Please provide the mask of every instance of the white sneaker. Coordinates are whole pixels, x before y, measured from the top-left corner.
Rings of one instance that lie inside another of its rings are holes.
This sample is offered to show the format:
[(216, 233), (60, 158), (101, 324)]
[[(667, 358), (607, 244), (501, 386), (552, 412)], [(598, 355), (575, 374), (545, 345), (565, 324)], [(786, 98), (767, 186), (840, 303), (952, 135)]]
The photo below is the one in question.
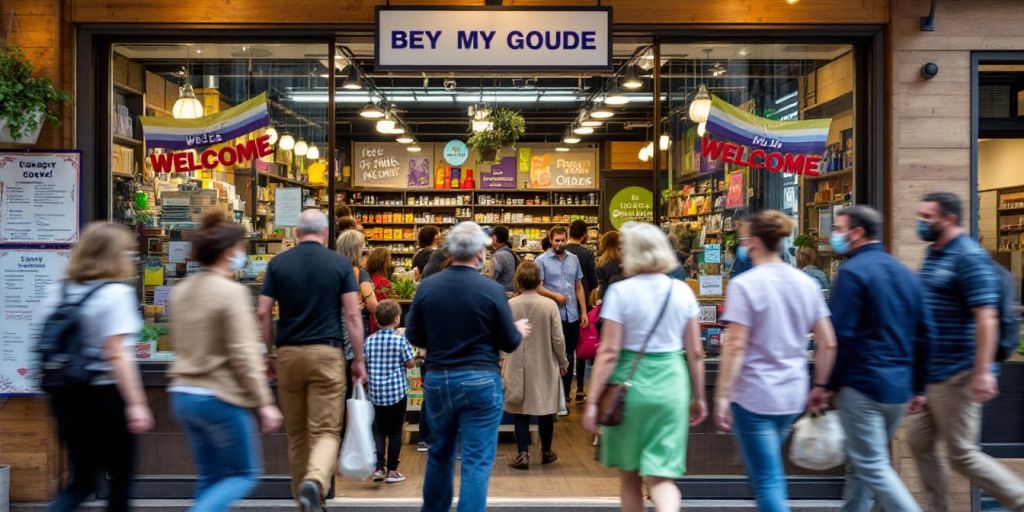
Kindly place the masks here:
[(563, 407), (559, 410), (557, 416), (561, 417), (565, 417), (569, 415), (569, 412), (567, 408)]
[(386, 483), (398, 483), (406, 480), (406, 477), (397, 471), (392, 471), (387, 474)]

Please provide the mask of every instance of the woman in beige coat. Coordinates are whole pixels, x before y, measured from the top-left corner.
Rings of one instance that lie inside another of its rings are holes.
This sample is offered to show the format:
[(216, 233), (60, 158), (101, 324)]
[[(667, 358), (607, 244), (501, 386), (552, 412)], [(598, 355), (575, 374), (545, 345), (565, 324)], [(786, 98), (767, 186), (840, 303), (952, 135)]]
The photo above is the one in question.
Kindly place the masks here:
[(557, 461), (557, 454), (551, 450), (555, 417), (560, 405), (559, 394), (561, 390), (560, 376), (566, 375), (568, 367), (559, 311), (555, 301), (537, 294), (537, 289), (541, 283), (539, 268), (532, 262), (523, 262), (515, 273), (515, 283), (522, 293), (509, 301), (514, 320), (528, 319), (532, 328), (531, 334), (524, 338), (518, 350), (507, 355), (503, 371), (505, 398), (505, 410), (514, 415), (516, 440), (519, 454), (510, 467), (524, 470), (529, 468), (530, 422), (532, 416), (538, 417), (539, 430), (542, 447), (542, 464), (548, 464)]

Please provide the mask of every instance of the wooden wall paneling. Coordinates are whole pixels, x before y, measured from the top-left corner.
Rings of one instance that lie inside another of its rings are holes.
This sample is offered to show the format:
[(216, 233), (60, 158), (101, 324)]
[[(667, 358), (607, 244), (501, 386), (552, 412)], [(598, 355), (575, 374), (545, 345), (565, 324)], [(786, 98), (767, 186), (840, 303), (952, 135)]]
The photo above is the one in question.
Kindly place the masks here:
[(652, 169), (652, 162), (644, 162), (639, 159), (638, 154), (641, 148), (648, 144), (645, 142), (621, 141), (611, 142), (606, 144), (607, 149), (606, 168), (613, 171), (628, 170), (648, 171)]
[(145, 74), (145, 81), (146, 85), (144, 91), (146, 94), (146, 101), (149, 106), (155, 107), (164, 110), (170, 110), (171, 105), (167, 105), (165, 95), (165, 90), (167, 82), (163, 77), (147, 71)]
[(48, 404), (44, 398), (34, 397), (15, 397), (0, 407), (0, 458), (0, 462), (11, 466), (10, 496), (12, 501), (42, 501), (50, 498), (58, 487), (62, 468), (61, 455), (54, 424), (49, 415)]

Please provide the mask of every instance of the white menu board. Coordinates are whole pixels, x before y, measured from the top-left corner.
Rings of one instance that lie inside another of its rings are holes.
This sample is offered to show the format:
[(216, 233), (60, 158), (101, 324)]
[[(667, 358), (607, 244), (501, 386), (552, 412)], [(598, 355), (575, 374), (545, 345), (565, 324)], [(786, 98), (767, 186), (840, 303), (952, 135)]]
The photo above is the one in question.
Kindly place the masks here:
[(70, 250), (40, 250), (0, 249), (0, 394), (25, 394), (39, 392), (30, 373), (35, 356), (32, 351), (36, 334), (45, 318), (40, 306), (45, 297), (49, 285), (58, 281), (63, 277), (70, 257)]
[(81, 153), (76, 151), (62, 152), (8, 152), (0, 152), (0, 244), (70, 244), (77, 240), (79, 232), (79, 180)]

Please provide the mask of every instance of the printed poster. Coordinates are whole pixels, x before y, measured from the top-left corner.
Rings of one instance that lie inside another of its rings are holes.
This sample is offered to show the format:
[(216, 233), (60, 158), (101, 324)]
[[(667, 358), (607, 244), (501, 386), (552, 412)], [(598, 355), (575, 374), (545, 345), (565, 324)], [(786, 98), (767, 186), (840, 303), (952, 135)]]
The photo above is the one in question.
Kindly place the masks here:
[(709, 276), (699, 276), (699, 295), (703, 297), (710, 296), (712, 297), (723, 296), (723, 281), (721, 275), (713, 275)]
[(302, 188), (275, 188), (275, 210), (274, 225), (280, 227), (294, 227), (298, 225), (300, 216), (302, 209)]
[(0, 151), (0, 244), (71, 244), (77, 240), (79, 233), (79, 181), (81, 153), (77, 151), (57, 152), (20, 152)]
[(27, 250), (5, 249), (0, 251), (0, 394), (29, 394), (39, 392), (30, 372), (35, 358), (32, 350), (35, 344), (35, 338), (45, 318), (41, 306), (51, 285), (63, 278), (70, 256), (70, 250)]
[(744, 175), (742, 171), (736, 171), (729, 174), (729, 184), (726, 196), (726, 203), (725, 208), (730, 209), (740, 209), (745, 208), (745, 198)]
[(714, 264), (715, 263), (721, 263), (721, 244), (706, 244), (704, 247), (704, 263)]

